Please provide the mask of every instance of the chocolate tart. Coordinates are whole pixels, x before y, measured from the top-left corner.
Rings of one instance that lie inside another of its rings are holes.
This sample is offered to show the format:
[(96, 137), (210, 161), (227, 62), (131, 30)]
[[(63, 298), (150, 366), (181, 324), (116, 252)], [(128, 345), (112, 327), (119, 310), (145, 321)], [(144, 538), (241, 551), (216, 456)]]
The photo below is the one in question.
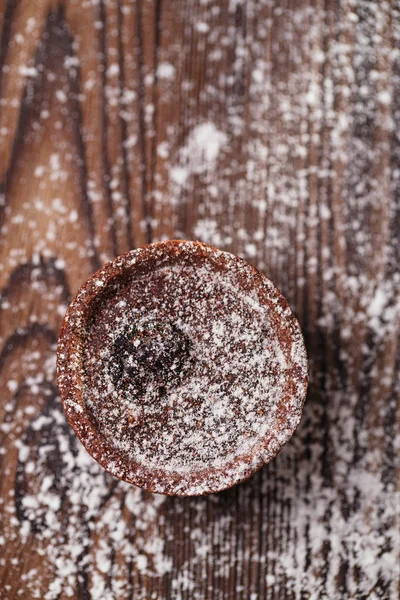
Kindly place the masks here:
[(109, 262), (83, 284), (68, 309), (61, 328), (57, 357), (58, 383), (64, 408), (69, 421), (86, 450), (109, 472), (120, 479), (157, 493), (186, 496), (218, 492), (246, 479), (277, 454), (293, 433), (300, 420), (307, 387), (307, 358), (300, 327), (282, 294), (269, 279), (240, 258), (199, 242), (185, 241), (166, 241), (136, 249)]

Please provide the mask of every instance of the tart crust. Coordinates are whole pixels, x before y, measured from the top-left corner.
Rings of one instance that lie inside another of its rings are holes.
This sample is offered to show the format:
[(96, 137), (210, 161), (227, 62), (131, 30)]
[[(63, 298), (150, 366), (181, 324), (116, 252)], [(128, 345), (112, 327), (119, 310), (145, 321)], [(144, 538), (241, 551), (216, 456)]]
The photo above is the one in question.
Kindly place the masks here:
[(189, 496), (218, 492), (248, 478), (277, 454), (292, 435), (300, 420), (308, 382), (307, 356), (300, 327), (282, 294), (270, 280), (241, 258), (199, 242), (172, 240), (148, 245), (129, 252), (107, 263), (83, 284), (68, 308), (61, 327), (57, 355), (57, 377), (62, 401), (69, 423), (90, 455), (114, 476), (150, 491), (170, 495)]

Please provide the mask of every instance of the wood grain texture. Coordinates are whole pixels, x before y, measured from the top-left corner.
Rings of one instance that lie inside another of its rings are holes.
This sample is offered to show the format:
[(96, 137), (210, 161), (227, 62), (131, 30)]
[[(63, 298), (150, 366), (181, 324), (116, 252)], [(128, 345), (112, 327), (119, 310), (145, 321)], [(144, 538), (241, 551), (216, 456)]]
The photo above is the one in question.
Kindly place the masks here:
[[(109, 600), (129, 598), (166, 600), (393, 599), (398, 598), (400, 549), (399, 528), (400, 256), (400, 2), (356, 0), (173, 0), (0, 0), (0, 450), (0, 598)], [(54, 359), (59, 325), (69, 300), (83, 281), (107, 259), (147, 242), (178, 237), (200, 239), (241, 255), (268, 274), (286, 295), (304, 330), (310, 362), (310, 389), (301, 426), (281, 454), (249, 481), (225, 493), (198, 499), (159, 498), (116, 481), (85, 455), (63, 417), (55, 381)]]

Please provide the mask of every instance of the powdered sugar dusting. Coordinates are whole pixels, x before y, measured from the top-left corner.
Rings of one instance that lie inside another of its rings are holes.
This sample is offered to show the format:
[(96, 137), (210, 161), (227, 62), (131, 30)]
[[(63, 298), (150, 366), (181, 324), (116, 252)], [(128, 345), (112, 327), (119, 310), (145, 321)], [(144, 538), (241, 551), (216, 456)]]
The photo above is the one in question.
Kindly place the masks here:
[(180, 149), (179, 156), (179, 163), (171, 167), (170, 172), (170, 176), (172, 180), (178, 187), (184, 185), (189, 176), (209, 172), (215, 171), (217, 164), (217, 160), (222, 149), (227, 142), (227, 138), (226, 134), (216, 128), (212, 122), (204, 122), (194, 127), (190, 133), (186, 144)]
[[(0, 135), (3, 171), (0, 198), (1, 359), (0, 450), (1, 467), (0, 562), (4, 578), (0, 594), (5, 598), (77, 598), (159, 600), (275, 600), (282, 597), (316, 600), (397, 600), (400, 562), (398, 457), (400, 453), (398, 360), (399, 306), (398, 204), (400, 176), (400, 51), (400, 9), (398, 0), (282, 3), (276, 0), (185, 1), (171, 11), (167, 3), (129, 2), (70, 1), (47, 22), (49, 3), (7, 3), (3, 28)], [(69, 428), (55, 389), (55, 353), (58, 328), (72, 294), (101, 263), (146, 241), (175, 237), (192, 237), (240, 254), (269, 275), (286, 295), (304, 327), (311, 364), (311, 388), (299, 429), (280, 455), (246, 483), (220, 495), (191, 499), (166, 498), (146, 493), (112, 478), (87, 454)], [(202, 151), (190, 156), (187, 150), (193, 132), (204, 123), (226, 136), (212, 161)], [(161, 47), (153, 52), (158, 17)], [(36, 46), (47, 26), (42, 53)]]

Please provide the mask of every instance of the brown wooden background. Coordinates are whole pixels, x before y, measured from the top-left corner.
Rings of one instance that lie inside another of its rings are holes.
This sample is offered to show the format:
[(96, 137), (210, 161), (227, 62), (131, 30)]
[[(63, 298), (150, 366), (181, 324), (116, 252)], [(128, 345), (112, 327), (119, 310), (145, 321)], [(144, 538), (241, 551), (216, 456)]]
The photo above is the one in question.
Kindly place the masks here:
[[(247, 599), (396, 599), (399, 589), (399, 451), (400, 1), (334, 0), (0, 0), (0, 284), (1, 298), (0, 337), (0, 598), (5, 599)], [(301, 427), (281, 455), (248, 482), (225, 493), (200, 499), (163, 499), (113, 480), (84, 453), (65, 422), (55, 386), (55, 351), (58, 328), (68, 302), (81, 283), (107, 259), (146, 242), (175, 237), (198, 238), (242, 255), (269, 275), (286, 294), (304, 328), (311, 366), (311, 383)]]

